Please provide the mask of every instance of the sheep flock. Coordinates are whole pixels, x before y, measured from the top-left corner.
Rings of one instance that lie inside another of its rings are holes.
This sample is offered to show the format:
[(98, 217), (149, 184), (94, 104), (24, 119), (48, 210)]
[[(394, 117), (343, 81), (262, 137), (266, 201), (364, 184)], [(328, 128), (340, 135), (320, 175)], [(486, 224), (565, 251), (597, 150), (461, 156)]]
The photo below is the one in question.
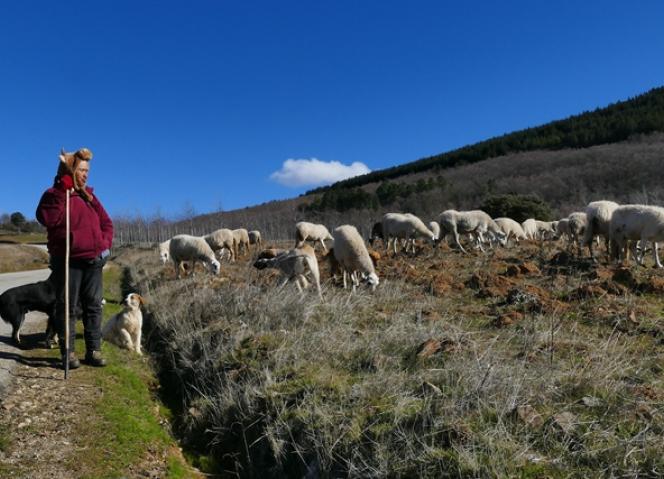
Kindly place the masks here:
[(518, 248), (521, 241), (528, 240), (538, 242), (555, 241), (581, 258), (587, 248), (587, 258), (598, 261), (595, 249), (603, 238), (605, 245), (606, 261), (625, 261), (631, 255), (638, 265), (644, 265), (647, 251), (652, 251), (655, 268), (663, 268), (658, 252), (658, 242), (664, 241), (664, 207), (648, 205), (620, 205), (611, 201), (592, 201), (584, 208), (556, 221), (543, 221), (531, 217), (520, 223), (509, 217), (492, 218), (482, 210), (461, 211), (445, 210), (427, 223), (411, 213), (388, 212), (372, 225), (364, 225), (370, 233), (365, 240), (356, 226), (347, 224), (332, 228), (332, 234), (326, 225), (300, 221), (294, 225), (294, 245), (289, 249), (263, 248), (264, 239), (258, 230), (220, 228), (204, 236), (177, 235), (157, 245), (157, 251), (163, 264), (173, 261), (176, 272), (175, 277), (179, 278), (186, 264), (193, 273), (197, 261), (204, 263), (212, 274), (219, 274), (226, 256), (232, 263), (242, 256), (251, 255), (251, 263), (256, 269), (273, 268), (279, 270), (284, 280), (282, 287), (292, 279), (301, 292), (311, 284), (315, 285), (319, 297), (323, 299), (316, 247), (320, 245), (320, 256), (330, 262), (333, 280), (340, 274), (345, 289), (350, 277), (353, 292), (364, 282), (373, 292), (380, 282), (374, 265), (381, 255), (367, 246), (376, 247), (376, 241), (381, 240), (387, 256), (417, 254), (416, 244), (422, 252), (426, 244), (432, 246), (432, 254), (436, 254), (440, 242), (446, 242), (462, 254), (468, 254), (468, 248), (485, 252), (497, 247)]

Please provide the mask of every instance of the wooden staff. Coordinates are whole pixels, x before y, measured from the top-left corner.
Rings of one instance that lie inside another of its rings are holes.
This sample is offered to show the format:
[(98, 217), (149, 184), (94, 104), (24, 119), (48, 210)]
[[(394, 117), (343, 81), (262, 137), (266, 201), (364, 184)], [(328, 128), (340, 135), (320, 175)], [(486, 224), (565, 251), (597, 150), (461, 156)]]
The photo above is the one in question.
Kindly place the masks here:
[(70, 349), (69, 338), (69, 304), (70, 300), (69, 295), (69, 266), (70, 244), (70, 190), (66, 189), (66, 229), (65, 252), (65, 309), (64, 313), (65, 329), (65, 345), (64, 376), (65, 380), (68, 379), (69, 365), (69, 353)]

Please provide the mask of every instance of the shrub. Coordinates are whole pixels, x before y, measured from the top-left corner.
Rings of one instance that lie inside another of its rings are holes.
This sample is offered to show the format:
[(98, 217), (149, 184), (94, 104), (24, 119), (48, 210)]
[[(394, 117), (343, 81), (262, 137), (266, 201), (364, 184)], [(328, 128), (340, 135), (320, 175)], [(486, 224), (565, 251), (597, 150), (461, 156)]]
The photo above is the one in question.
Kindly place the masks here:
[(553, 214), (549, 204), (533, 195), (504, 194), (506, 195), (494, 195), (488, 196), (480, 207), (484, 211), (489, 214), (492, 218), (503, 217), (508, 217), (520, 222), (522, 222), (529, 218), (534, 218), (544, 221), (549, 221), (553, 219)]

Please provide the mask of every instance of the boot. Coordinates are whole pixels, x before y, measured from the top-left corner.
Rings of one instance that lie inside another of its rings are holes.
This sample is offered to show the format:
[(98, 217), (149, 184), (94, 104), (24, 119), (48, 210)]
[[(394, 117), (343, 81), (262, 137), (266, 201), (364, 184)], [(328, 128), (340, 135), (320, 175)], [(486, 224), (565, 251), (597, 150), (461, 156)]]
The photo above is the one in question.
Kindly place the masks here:
[(98, 367), (102, 367), (106, 366), (107, 362), (102, 356), (100, 350), (90, 351), (86, 352), (85, 359), (85, 363), (91, 366)]
[[(76, 355), (73, 351), (69, 353), (69, 369), (71, 370), (79, 368), (81, 364), (80, 360), (79, 360)], [(65, 364), (66, 354), (65, 356), (64, 352), (61, 357), (62, 361), (62, 366), (64, 370)]]

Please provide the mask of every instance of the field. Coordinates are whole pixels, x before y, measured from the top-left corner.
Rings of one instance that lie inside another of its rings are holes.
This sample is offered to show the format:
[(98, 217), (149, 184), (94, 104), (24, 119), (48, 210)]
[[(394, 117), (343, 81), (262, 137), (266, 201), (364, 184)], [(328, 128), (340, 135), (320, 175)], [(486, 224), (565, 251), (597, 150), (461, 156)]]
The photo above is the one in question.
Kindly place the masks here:
[(333, 282), (326, 261), (320, 256), (324, 301), (320, 303), (313, 292), (300, 296), (292, 284), (278, 291), (275, 274), (253, 269), (248, 254), (235, 264), (224, 263), (217, 278), (202, 272), (176, 282), (172, 265), (161, 266), (155, 251), (125, 248), (117, 260), (127, 267), (132, 285), (148, 298), (146, 341), (160, 368), (163, 393), (177, 406), (176, 430), (198, 466), (208, 471), (255, 475), (385, 477), (565, 477), (658, 476), (664, 472), (662, 403), (664, 274), (658, 270), (627, 265), (594, 264), (565, 250), (561, 244), (527, 242), (515, 247), (464, 255), (443, 245), (434, 251), (426, 245), (415, 255), (384, 255), (376, 264), (381, 283), (373, 294), (364, 289), (352, 294)]
[(0, 243), (0, 273), (4, 273), (37, 269), (47, 268), (49, 258), (47, 252), (30, 245), (20, 244), (9, 244)]

